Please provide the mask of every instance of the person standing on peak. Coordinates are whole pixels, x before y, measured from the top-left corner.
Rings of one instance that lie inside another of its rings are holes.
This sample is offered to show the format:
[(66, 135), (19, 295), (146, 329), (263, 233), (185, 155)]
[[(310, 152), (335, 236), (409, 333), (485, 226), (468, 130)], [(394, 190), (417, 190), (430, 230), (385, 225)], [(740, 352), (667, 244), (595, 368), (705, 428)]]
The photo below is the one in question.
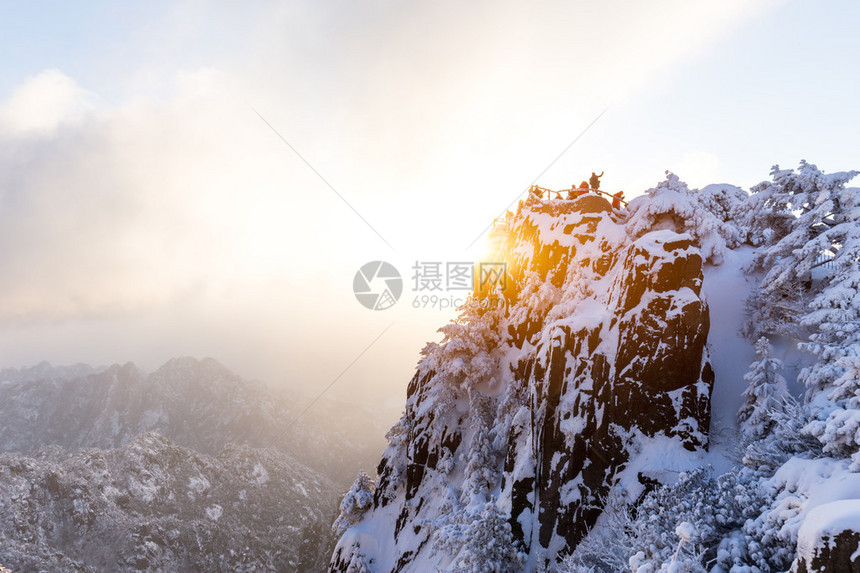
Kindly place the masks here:
[(590, 182), (590, 187), (595, 190), (599, 189), (600, 183), (600, 179), (604, 174), (603, 170), (599, 176), (594, 172), (592, 172), (589, 182)]

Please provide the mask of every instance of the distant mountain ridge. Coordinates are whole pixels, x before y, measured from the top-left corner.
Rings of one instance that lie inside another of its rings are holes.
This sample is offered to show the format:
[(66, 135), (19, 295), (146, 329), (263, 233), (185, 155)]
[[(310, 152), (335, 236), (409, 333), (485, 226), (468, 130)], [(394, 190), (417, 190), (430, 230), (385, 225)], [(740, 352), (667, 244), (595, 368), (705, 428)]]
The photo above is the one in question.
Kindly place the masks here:
[(54, 366), (45, 360), (35, 365), (21, 368), (6, 368), (0, 369), (0, 382), (5, 381), (19, 382), (34, 381), (48, 379), (55, 379), (68, 380), (102, 372), (108, 368), (105, 366), (94, 367), (90, 365), (82, 363), (66, 366)]
[(6, 369), (0, 372), (0, 451), (25, 453), (53, 445), (73, 450), (91, 447), (109, 449), (121, 447), (143, 432), (156, 432), (182, 446), (213, 456), (230, 443), (259, 447), (272, 447), (288, 452), (307, 465), (322, 471), (337, 481), (351, 480), (360, 465), (366, 446), (351, 438), (355, 432), (320, 427), (309, 417), (296, 423), (299, 408), (287, 398), (261, 383), (245, 380), (212, 358), (173, 358), (149, 375), (132, 363), (99, 368), (82, 365), (55, 368), (46, 363), (20, 370)]

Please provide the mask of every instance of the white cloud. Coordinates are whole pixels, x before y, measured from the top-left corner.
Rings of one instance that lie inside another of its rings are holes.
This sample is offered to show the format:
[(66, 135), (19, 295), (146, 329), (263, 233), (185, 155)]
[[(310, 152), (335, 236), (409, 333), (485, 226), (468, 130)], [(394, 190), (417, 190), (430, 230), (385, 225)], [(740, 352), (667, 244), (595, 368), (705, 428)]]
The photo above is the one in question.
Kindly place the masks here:
[(0, 105), (0, 130), (18, 135), (51, 133), (61, 125), (79, 122), (95, 108), (95, 95), (83, 89), (72, 79), (55, 69), (49, 69), (27, 79)]
[[(290, 186), (309, 182), (306, 168), (295, 178), (296, 165), (290, 153), (244, 104), (223, 95), (231, 90), (228, 79), (215, 70), (177, 74), (174, 95), (166, 102), (134, 101), (112, 109), (76, 116), (74, 123), (58, 112), (37, 129), (31, 120), (27, 131), (0, 132), (0, 265), (5, 275), (0, 287), (0, 319), (68, 318), (117, 315), (160, 307), (186, 297), (222, 296), (264, 273), (271, 279), (307, 270), (289, 263), (305, 255), (292, 247), (311, 231), (309, 196)], [(35, 94), (35, 86), (62, 85), (64, 94), (87, 93), (61, 74), (47, 71), (15, 91), (1, 109), (18, 109), (23, 94)], [(63, 124), (63, 130), (47, 128)]]
[[(6, 361), (27, 349), (34, 360), (54, 357), (40, 343), (47, 340), (69, 360), (138, 360), (148, 347), (162, 359), (182, 353), (208, 354), (294, 370), (306, 376), (335, 376), (340, 365), (330, 355), (355, 353), (383, 328), (352, 299), (351, 277), (361, 262), (393, 256), (375, 236), (252, 112), (256, 108), (398, 249), (407, 270), (410, 258), (437, 259), (446, 240), (460, 250), (605, 104), (665, 78), (676, 65), (697, 55), (768, 2), (561, 2), (528, 6), (515, 3), (345, 3), (335, 8), (316, 2), (259, 5), (256, 9), (193, 0), (175, 8), (143, 36), (155, 46), (119, 78), (107, 104), (59, 71), (48, 70), (26, 80), (0, 104), (0, 337)], [(720, 167), (711, 155), (693, 153), (676, 169), (708, 176)], [(594, 166), (585, 140), (570, 153), (586, 175)], [(396, 350), (406, 378), (418, 344)], [(365, 377), (378, 385), (377, 365), (391, 363), (395, 352), (382, 352)], [(583, 175), (561, 161), (557, 168), (568, 184)], [(607, 166), (607, 181), (625, 168), (626, 156)], [(415, 330), (416, 317), (407, 305), (402, 322)], [(53, 320), (77, 327), (48, 329)]]

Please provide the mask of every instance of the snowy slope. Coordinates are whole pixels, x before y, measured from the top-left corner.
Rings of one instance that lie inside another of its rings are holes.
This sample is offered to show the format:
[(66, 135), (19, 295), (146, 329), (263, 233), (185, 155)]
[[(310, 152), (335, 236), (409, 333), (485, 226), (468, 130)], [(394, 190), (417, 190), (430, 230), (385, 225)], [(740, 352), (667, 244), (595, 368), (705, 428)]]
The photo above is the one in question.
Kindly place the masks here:
[(710, 265), (705, 267), (703, 289), (711, 311), (711, 326), (708, 343), (715, 375), (715, 381), (712, 399), (712, 415), (714, 424), (722, 428), (735, 428), (736, 418), (742, 400), (741, 396), (747, 385), (743, 378), (755, 358), (752, 346), (740, 333), (740, 327), (745, 317), (745, 304), (755, 280), (742, 270), (750, 263), (753, 247), (746, 246), (733, 250), (727, 250), (723, 264), (716, 266)]

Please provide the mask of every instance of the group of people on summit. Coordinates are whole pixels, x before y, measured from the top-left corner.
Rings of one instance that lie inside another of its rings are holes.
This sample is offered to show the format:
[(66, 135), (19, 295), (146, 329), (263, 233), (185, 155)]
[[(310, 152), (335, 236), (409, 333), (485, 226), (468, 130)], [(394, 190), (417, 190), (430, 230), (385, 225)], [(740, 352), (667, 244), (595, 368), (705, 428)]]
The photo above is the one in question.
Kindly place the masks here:
[[(567, 192), (567, 200), (575, 199), (590, 192), (594, 192), (612, 197), (612, 207), (616, 209), (621, 208), (621, 205), (624, 200), (624, 191), (619, 191), (611, 195), (607, 192), (600, 190), (600, 178), (604, 175), (604, 171), (599, 174), (592, 172), (591, 176), (588, 181), (583, 180), (578, 188), (572, 186)], [(531, 194), (533, 194), (539, 198), (543, 198), (543, 192), (547, 190), (547, 199), (550, 199), (550, 193), (556, 193), (556, 199), (562, 199), (562, 191), (553, 191), (539, 187), (538, 185), (532, 185), (529, 190)]]

